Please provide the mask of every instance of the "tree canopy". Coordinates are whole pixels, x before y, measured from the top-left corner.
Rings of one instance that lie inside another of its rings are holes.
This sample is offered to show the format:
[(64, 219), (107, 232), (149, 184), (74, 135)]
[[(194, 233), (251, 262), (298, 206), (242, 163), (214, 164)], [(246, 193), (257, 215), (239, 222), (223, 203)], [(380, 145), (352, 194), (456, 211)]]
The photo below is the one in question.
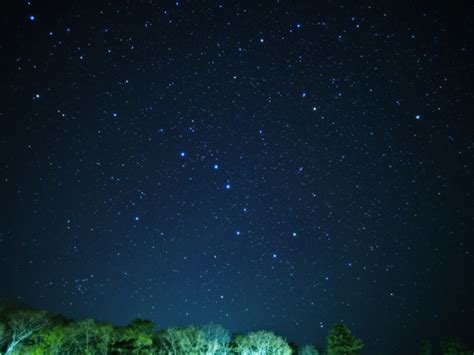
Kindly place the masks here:
[[(15, 302), (0, 301), (0, 355), (26, 354), (31, 355), (90, 355), (94, 354), (181, 355), (324, 355), (312, 344), (299, 346), (293, 343), (289, 344), (284, 338), (269, 331), (260, 330), (243, 334), (231, 334), (229, 330), (218, 324), (158, 329), (153, 321), (142, 319), (136, 319), (124, 326), (117, 326), (107, 323), (99, 323), (92, 319), (75, 321), (59, 315), (52, 315), (44, 311), (35, 310)], [(330, 330), (327, 340), (325, 355), (355, 355), (360, 353), (363, 345), (361, 340), (355, 337), (345, 325), (337, 324)], [(465, 355), (473, 353), (458, 338), (450, 337), (441, 342), (441, 355)], [(422, 342), (418, 353), (425, 355), (432, 355), (432, 350), (430, 342)]]
[(360, 353), (360, 349), (364, 346), (361, 340), (356, 338), (346, 326), (342, 324), (338, 324), (333, 327), (328, 336), (327, 341), (327, 355), (356, 355)]

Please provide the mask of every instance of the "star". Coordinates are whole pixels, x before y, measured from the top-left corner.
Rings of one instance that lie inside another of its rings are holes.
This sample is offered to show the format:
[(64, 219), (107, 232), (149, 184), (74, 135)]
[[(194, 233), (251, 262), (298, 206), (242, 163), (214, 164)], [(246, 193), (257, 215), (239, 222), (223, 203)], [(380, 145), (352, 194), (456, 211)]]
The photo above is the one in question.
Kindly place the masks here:
[(32, 22), (36, 20), (35, 16), (33, 15), (29, 15), (28, 19)]
[(180, 157), (184, 157), (182, 158), (186, 157), (186, 152), (182, 151), (180, 153)]
[(219, 165), (218, 164), (214, 164), (213, 167), (214, 170), (218, 170), (219, 169)]
[(420, 114), (416, 114), (415, 117), (416, 120), (421, 120), (422, 116)]
[(228, 182), (225, 186), (225, 189), (230, 190), (231, 188), (231, 186)]

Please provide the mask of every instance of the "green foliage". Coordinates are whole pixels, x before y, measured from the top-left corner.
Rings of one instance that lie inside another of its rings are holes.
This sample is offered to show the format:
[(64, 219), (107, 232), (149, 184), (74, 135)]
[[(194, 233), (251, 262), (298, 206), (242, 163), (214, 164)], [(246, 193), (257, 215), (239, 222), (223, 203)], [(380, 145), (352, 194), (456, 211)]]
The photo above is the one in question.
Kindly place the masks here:
[(331, 330), (327, 338), (327, 355), (357, 355), (363, 346), (362, 341), (353, 336), (348, 328), (342, 324), (336, 324)]
[(469, 351), (466, 345), (462, 343), (460, 339), (455, 337), (451, 337), (444, 339), (441, 343), (442, 355), (468, 355), (472, 354), (472, 351)]
[(432, 348), (431, 344), (428, 340), (424, 340), (420, 342), (419, 355), (431, 355), (432, 353)]
[(245, 355), (291, 355), (292, 351), (287, 342), (282, 338), (269, 331), (257, 331), (244, 335), (240, 335), (235, 338), (234, 343), (233, 351), (238, 354)]
[(47, 313), (43, 311), (37, 311), (29, 309), (3, 308), (2, 311), (2, 317), (5, 321), (6, 337), (4, 335), (5, 348), (5, 354), (8, 355), (15, 353), (30, 340), (37, 332), (46, 327), (49, 323), (49, 317)]
[(93, 354), (107, 354), (109, 346), (112, 340), (113, 327), (108, 324), (98, 324), (92, 319), (85, 320), (70, 324), (66, 330), (66, 339), (68, 350), (73, 353), (78, 353), (86, 355)]
[(132, 323), (125, 327), (121, 328), (116, 328), (114, 334), (114, 338), (112, 342), (111, 347), (114, 353), (135, 354), (152, 354), (154, 349), (153, 347), (154, 343), (153, 339), (154, 335), (155, 323), (147, 320), (135, 319)]
[(30, 352), (33, 354), (46, 354), (57, 355), (64, 353), (66, 348), (66, 333), (64, 325), (58, 325), (42, 329), (38, 332), (32, 337), (32, 341), (27, 348), (29, 353)]
[(319, 355), (319, 353), (317, 349), (312, 345), (303, 345), (299, 347), (298, 350), (297, 354), (300, 355)]
[(0, 323), (0, 352), (6, 339), (6, 327), (4, 323)]
[[(29, 355), (90, 355), (94, 354), (168, 355), (319, 355), (318, 349), (311, 345), (304, 345), (299, 347), (295, 344), (288, 344), (285, 339), (268, 331), (258, 331), (245, 334), (232, 336), (226, 328), (216, 324), (210, 324), (198, 327), (168, 328), (157, 332), (155, 323), (148, 320), (136, 319), (126, 326), (114, 327), (110, 324), (98, 323), (91, 319), (79, 321), (68, 320), (61, 316), (52, 316), (45, 312), (31, 309), (18, 303), (0, 300), (0, 355), (24, 354)], [(348, 328), (338, 323), (330, 332), (327, 338), (327, 355), (358, 355), (362, 347), (362, 341), (353, 336)], [(441, 343), (441, 355), (470, 355), (473, 353), (457, 338), (448, 338)], [(418, 350), (418, 355), (432, 355), (431, 342), (422, 341)]]
[(152, 334), (155, 330), (156, 326), (155, 322), (148, 320), (138, 319), (136, 319), (132, 321), (128, 327), (129, 328), (135, 330), (135, 331), (147, 334)]
[(192, 326), (184, 328), (169, 328), (162, 331), (158, 334), (157, 339), (160, 350), (162, 350), (164, 354), (183, 354), (196, 355), (206, 353), (206, 339), (203, 331), (199, 328)]

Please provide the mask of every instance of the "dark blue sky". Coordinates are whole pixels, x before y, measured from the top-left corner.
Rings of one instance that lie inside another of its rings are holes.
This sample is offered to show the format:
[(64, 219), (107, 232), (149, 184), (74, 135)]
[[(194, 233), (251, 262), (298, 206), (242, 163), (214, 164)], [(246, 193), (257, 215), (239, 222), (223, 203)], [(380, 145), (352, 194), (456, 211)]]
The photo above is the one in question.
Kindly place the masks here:
[(161, 327), (218, 322), (234, 331), (270, 329), (295, 342), (323, 345), (330, 326), (342, 320), (365, 342), (365, 353), (410, 354), (418, 340), (453, 334), (472, 336), (473, 212), (472, 192), (473, 134), (472, 5), (452, 10), (422, 1), (399, 2), (397, 6), (377, 2), (260, 2), (64, 1), (31, 1), (2, 1), (0, 143), (0, 193), (2, 201), (0, 220), (0, 296), (20, 299), (28, 304), (79, 318), (91, 317), (122, 324), (138, 316), (154, 320)]

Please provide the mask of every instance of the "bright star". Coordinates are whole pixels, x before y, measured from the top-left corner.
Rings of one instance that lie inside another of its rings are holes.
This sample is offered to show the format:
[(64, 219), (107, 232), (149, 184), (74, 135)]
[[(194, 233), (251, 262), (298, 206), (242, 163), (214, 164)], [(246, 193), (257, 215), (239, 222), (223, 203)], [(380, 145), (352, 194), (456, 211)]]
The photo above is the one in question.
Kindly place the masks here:
[(273, 259), (276, 259), (277, 258), (277, 254), (275, 253), (273, 253), (272, 256)]
[(231, 185), (230, 184), (226, 184), (225, 187), (228, 191), (231, 187)]
[(219, 165), (218, 164), (214, 164), (213, 167), (214, 170), (218, 170), (219, 169)]
[(35, 21), (35, 19), (36, 19), (34, 15), (31, 15), (28, 17), (30, 21)]
[(181, 153), (180, 151), (180, 156), (183, 157), (187, 156), (186, 155), (186, 154), (183, 150)]
[(242, 234), (241, 233), (238, 229), (235, 234), (238, 236)]
[(139, 221), (140, 219), (140, 217), (139, 216), (135, 216), (134, 219), (135, 221)]
[(419, 114), (418, 113), (415, 117), (416, 120), (420, 120), (421, 119), (421, 115)]

